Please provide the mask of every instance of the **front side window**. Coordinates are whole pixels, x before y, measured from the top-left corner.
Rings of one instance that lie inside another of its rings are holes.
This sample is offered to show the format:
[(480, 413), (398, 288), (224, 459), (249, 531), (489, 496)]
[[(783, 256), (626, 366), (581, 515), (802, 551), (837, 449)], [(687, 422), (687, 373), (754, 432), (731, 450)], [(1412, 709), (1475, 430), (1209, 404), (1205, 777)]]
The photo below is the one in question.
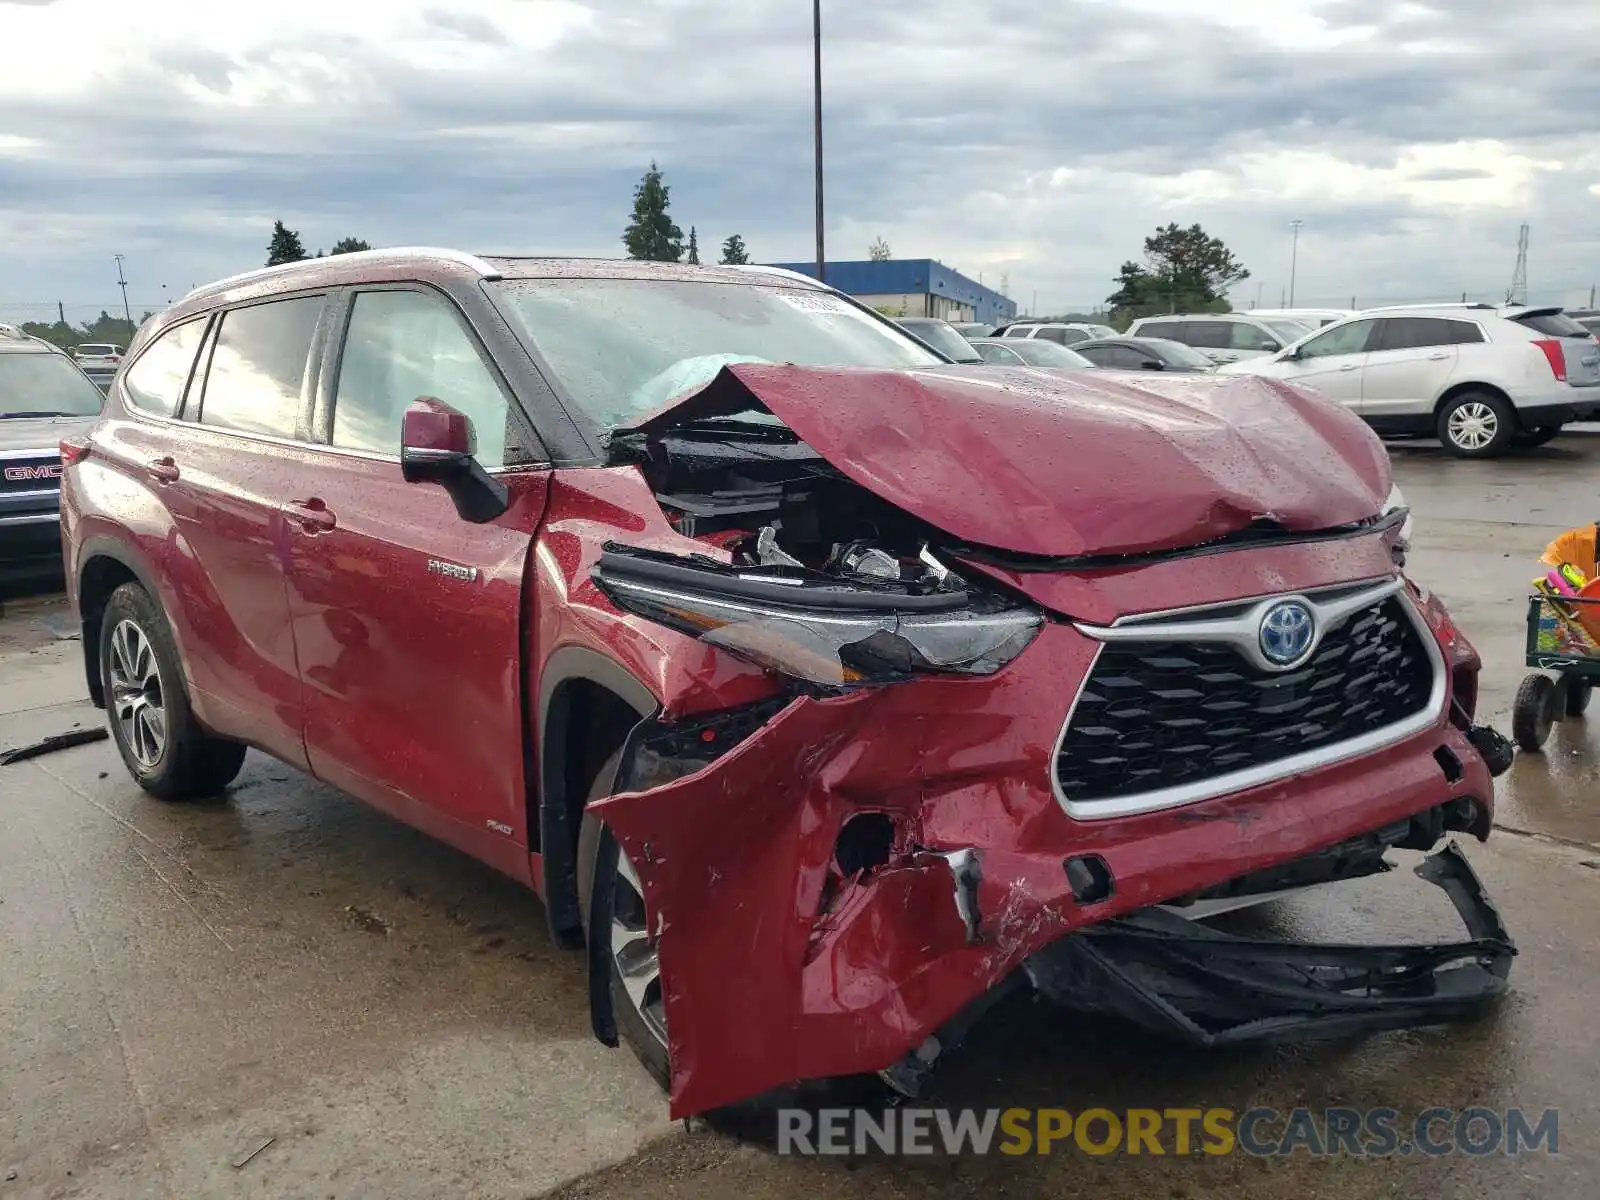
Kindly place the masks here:
[(519, 335), (549, 366), (579, 409), (604, 430), (623, 427), (654, 409), (707, 385), (727, 363), (757, 363), (902, 369), (941, 366), (943, 360), (897, 328), (830, 293), (750, 283), (711, 283), (653, 279), (586, 278), (517, 280), (492, 285)]
[[(1280, 350), (1285, 343), (1276, 333), (1270, 331), (1272, 327), (1265, 328), (1246, 322), (1232, 322), (1230, 330), (1230, 349), (1242, 351)], [(1288, 340), (1297, 340), (1308, 330), (1301, 330)]]
[(1299, 358), (1308, 359), (1362, 353), (1367, 350), (1370, 337), (1377, 322), (1373, 320), (1362, 320), (1334, 327), (1303, 344), (1299, 351)]
[(408, 291), (373, 291), (355, 296), (346, 334), (334, 399), (332, 445), (396, 457), (400, 453), (402, 413), (421, 395), (438, 399), (470, 417), (477, 439), (476, 457), (483, 466), (505, 466), (509, 404), (502, 388), (448, 302), (427, 293)]
[(92, 416), (101, 412), (102, 398), (98, 388), (65, 356), (59, 353), (0, 353), (0, 420), (12, 417)]
[(1016, 348), (1016, 354), (1028, 365), (1045, 368), (1084, 369), (1093, 366), (1092, 362), (1074, 351), (1054, 342), (1032, 339)]
[(1176, 340), (1189, 345), (1188, 338), (1184, 328), (1184, 322), (1157, 320), (1139, 323), (1137, 336), (1146, 337), (1155, 337)]
[(140, 410), (168, 418), (175, 413), (184, 393), (206, 325), (206, 318), (198, 318), (176, 326), (166, 331), (149, 345), (123, 376), (122, 386), (130, 402)]
[(268, 302), (225, 312), (212, 352), (201, 397), (199, 420), (203, 425), (292, 439), (296, 437), (302, 405), (302, 394), (312, 338), (324, 300), (319, 296)]

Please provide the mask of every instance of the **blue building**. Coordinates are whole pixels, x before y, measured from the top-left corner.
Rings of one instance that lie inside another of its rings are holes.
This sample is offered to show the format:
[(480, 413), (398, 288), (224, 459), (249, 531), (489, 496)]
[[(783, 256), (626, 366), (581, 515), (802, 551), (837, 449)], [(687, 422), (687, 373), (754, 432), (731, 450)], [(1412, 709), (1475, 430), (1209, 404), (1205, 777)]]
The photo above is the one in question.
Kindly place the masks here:
[[(999, 325), (1015, 319), (1018, 310), (1015, 302), (935, 261), (926, 259), (902, 260), (827, 262), (825, 283), (892, 316), (934, 317), (954, 322), (973, 321)], [(816, 263), (767, 264), (816, 277)]]

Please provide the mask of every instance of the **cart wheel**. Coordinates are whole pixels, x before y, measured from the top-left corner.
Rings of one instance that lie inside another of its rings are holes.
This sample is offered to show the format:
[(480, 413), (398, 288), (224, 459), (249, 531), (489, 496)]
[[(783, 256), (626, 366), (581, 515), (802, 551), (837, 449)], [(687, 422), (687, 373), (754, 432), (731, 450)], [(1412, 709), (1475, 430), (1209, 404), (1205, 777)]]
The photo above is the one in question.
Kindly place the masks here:
[(1576, 717), (1582, 716), (1588, 706), (1593, 684), (1589, 679), (1569, 675), (1565, 681), (1565, 716)]
[(1548, 738), (1555, 716), (1556, 683), (1544, 674), (1533, 674), (1526, 677), (1518, 689), (1513, 712), (1513, 735), (1519, 747), (1526, 752), (1539, 752)]

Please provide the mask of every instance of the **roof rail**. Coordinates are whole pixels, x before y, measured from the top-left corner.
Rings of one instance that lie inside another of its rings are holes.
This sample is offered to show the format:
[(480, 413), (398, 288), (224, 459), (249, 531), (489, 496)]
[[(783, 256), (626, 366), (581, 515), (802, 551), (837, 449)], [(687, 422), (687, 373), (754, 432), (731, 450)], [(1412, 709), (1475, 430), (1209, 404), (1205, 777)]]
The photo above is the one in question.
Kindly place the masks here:
[(755, 264), (726, 264), (733, 269), (765, 274), (804, 283), (816, 288), (828, 288), (826, 284), (813, 276), (785, 268)]
[(1362, 313), (1394, 311), (1404, 311), (1420, 309), (1453, 309), (1492, 310), (1499, 306), (1485, 302), (1418, 302), (1414, 303), (1383, 306), (1376, 306), (1359, 310)]
[[(502, 273), (482, 257), (453, 249), (433, 247), (393, 247), (373, 250), (351, 252), (335, 256), (345, 262), (383, 261), (399, 257), (433, 258), (457, 263), (475, 271), (484, 279), (502, 279)], [(231, 275), (197, 287), (185, 295), (184, 300), (292, 272), (318, 260), (308, 259), (264, 267)]]

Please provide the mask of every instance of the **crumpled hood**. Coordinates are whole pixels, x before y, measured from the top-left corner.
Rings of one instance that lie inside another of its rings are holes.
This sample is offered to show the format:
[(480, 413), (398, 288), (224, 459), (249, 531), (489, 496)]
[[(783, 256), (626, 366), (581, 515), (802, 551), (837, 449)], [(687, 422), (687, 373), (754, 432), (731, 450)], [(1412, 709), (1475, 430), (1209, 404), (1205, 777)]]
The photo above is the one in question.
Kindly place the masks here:
[(1391, 486), (1388, 454), (1360, 418), (1293, 385), (1255, 377), (1195, 375), (1132, 378), (1093, 370), (1058, 376), (1025, 368), (954, 367), (909, 371), (737, 364), (726, 367), (705, 387), (652, 414), (634, 428), (657, 434), (685, 421), (766, 408), (851, 480), (960, 540), (1019, 553), (1056, 556), (1133, 554), (1199, 545), (1267, 519), (1295, 531), (1325, 530), (1378, 515)]

